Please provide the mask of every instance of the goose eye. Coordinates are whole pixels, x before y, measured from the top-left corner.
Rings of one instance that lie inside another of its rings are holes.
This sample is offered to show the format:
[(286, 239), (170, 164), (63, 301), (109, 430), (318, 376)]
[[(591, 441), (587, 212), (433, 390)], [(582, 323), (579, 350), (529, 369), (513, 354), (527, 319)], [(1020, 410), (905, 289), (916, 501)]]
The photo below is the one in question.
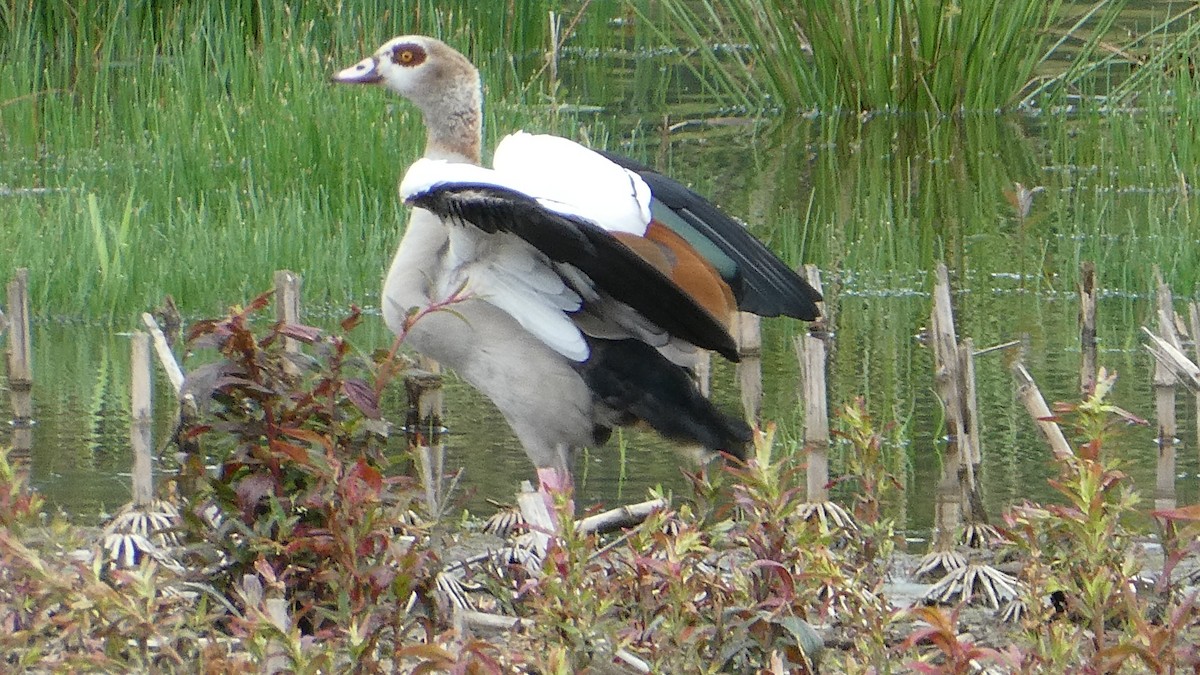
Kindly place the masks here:
[(397, 46), (393, 51), (392, 56), (392, 61), (398, 65), (407, 66), (417, 66), (425, 60), (425, 53), (420, 47), (410, 44)]

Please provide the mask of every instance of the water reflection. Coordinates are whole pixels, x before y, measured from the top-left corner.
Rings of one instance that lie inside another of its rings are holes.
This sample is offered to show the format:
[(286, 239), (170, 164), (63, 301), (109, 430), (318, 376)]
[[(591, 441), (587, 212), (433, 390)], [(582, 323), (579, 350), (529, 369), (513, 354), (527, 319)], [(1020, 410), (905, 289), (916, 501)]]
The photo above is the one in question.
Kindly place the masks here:
[[(129, 500), (128, 385), (128, 339), (106, 329), (84, 326), (44, 325), (35, 329), (36, 415), (32, 461), (32, 480), (54, 506), (88, 519)], [(943, 439), (942, 413), (933, 389), (929, 350), (914, 337), (924, 324), (929, 300), (921, 295), (887, 295), (845, 284), (837, 297), (836, 331), (829, 375), (830, 398), (834, 406), (861, 394), (879, 423), (890, 423), (887, 459), (907, 490), (904, 503), (893, 505), (904, 530), (923, 532), (931, 526), (933, 488), (941, 474), (938, 454)], [(1078, 352), (1073, 349), (1075, 305), (1067, 299), (998, 290), (960, 293), (961, 329), (985, 347), (1023, 333), (1028, 335), (1028, 364), (1049, 400), (1071, 400), (1078, 388)], [(982, 478), (988, 510), (994, 514), (1015, 501), (1050, 497), (1045, 480), (1053, 475), (1050, 456), (1022, 408), (1014, 400), (1010, 374), (998, 354), (988, 354), (977, 360), (983, 450)], [(489, 512), (488, 499), (508, 501), (519, 482), (532, 476), (528, 461), (497, 412), (473, 390), (451, 377), (446, 388), (448, 470), (464, 469), (459, 504), (478, 512)], [(638, 500), (656, 484), (686, 495), (685, 460), (652, 435), (626, 431), (606, 448), (594, 450), (582, 459), (579, 473), (580, 505)], [(800, 410), (797, 367), (791, 343), (796, 327), (768, 320), (763, 329), (763, 416), (779, 422), (784, 443), (799, 443)], [(1124, 374), (1113, 402), (1148, 417), (1153, 408), (1146, 357), (1132, 345), (1101, 350), (1101, 362)], [(1155, 483), (1153, 429), (1133, 429), (1113, 448), (1149, 499)], [(734, 367), (715, 363), (715, 396), (730, 411), (741, 408)], [(1101, 336), (1122, 335), (1119, 322), (1135, 299), (1114, 297), (1100, 301)], [(1188, 442), (1179, 447), (1180, 471), (1188, 477), (1178, 482), (1181, 504), (1195, 498), (1197, 465), (1194, 444)], [(165, 382), (156, 383), (156, 440), (164, 437), (170, 424)], [(1195, 423), (1192, 406), (1184, 404), (1180, 413), (1181, 436), (1191, 439)], [(355, 338), (364, 349), (387, 340), (381, 329), (368, 329)], [(845, 446), (836, 442), (831, 449), (831, 472), (836, 477), (845, 463)], [(394, 392), (388, 406), (396, 417), (403, 410), (401, 393)]]
[[(1051, 147), (1021, 119), (974, 117), (935, 121), (897, 116), (872, 119), (795, 119), (661, 135), (657, 121), (629, 135), (623, 149), (674, 173), (751, 223), (755, 232), (793, 263), (813, 262), (822, 267), (832, 323), (828, 395), (834, 408), (860, 395), (889, 438), (887, 459), (907, 490), (903, 503), (893, 505), (902, 529), (920, 532), (930, 528), (943, 437), (942, 410), (933, 389), (929, 349), (918, 339), (928, 321), (931, 265), (944, 258), (951, 268), (959, 336), (972, 336), (980, 349), (1020, 338), (1027, 346), (1026, 363), (1050, 401), (1075, 399), (1078, 385), (1077, 297), (1071, 281), (1081, 257), (1096, 258), (1102, 292), (1097, 313), (1101, 364), (1122, 374), (1113, 402), (1149, 419), (1153, 414), (1149, 360), (1140, 347), (1137, 329), (1151, 310), (1149, 298), (1113, 290), (1145, 287), (1125, 259), (1161, 195), (1121, 193), (1118, 213), (1131, 224), (1109, 226), (1109, 238), (1079, 230), (1079, 222), (1107, 218), (1117, 196), (1071, 189), (1069, 173), (1051, 169), (1065, 151)], [(106, 328), (46, 322), (34, 332), (36, 425), (32, 458), (32, 480), (54, 505), (85, 518), (128, 501), (128, 339)], [(1049, 498), (1050, 455), (1015, 398), (1011, 378), (999, 352), (976, 362), (983, 452), (982, 485), (992, 515), (1016, 500)], [(451, 377), (446, 388), (447, 469), (464, 468), (461, 505), (486, 513), (488, 499), (507, 501), (532, 469), (501, 417), (481, 396)], [(686, 493), (681, 457), (652, 435), (630, 432), (583, 458), (578, 474), (581, 506), (637, 500), (655, 485)], [(783, 443), (798, 443), (802, 413), (792, 341), (802, 325), (769, 319), (762, 324), (762, 418), (779, 422)], [(1111, 447), (1149, 499), (1155, 484), (1153, 429), (1137, 428)], [(1197, 492), (1194, 406), (1180, 406), (1179, 502), (1194, 502)], [(730, 412), (742, 409), (738, 372), (718, 360), (714, 362), (714, 395)], [(1018, 184), (1048, 187), (1021, 218), (1004, 194)], [(373, 317), (353, 339), (364, 352), (391, 343), (381, 321)], [(156, 388), (157, 439), (163, 438), (170, 423), (168, 390), (162, 382)], [(845, 446), (835, 443), (829, 454), (834, 477), (845, 463)], [(308, 278), (305, 291), (326, 298), (320, 278)], [(397, 420), (402, 407), (396, 393), (390, 407)]]

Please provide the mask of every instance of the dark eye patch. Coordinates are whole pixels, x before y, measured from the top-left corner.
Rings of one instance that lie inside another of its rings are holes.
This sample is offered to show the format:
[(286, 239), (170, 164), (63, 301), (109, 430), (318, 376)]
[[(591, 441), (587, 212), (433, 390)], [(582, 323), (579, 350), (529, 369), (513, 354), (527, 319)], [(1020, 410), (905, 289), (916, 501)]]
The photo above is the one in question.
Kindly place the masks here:
[(411, 67), (419, 65), (426, 60), (427, 54), (422, 46), (412, 43), (404, 43), (395, 46), (392, 51), (392, 62), (397, 65)]

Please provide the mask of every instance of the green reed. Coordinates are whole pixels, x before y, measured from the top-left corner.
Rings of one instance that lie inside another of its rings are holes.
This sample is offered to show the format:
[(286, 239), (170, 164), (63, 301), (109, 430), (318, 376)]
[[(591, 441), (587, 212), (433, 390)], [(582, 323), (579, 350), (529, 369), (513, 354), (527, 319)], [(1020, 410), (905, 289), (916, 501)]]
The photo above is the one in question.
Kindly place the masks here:
[(378, 90), (329, 85), (329, 74), (362, 58), (395, 33), (437, 34), (468, 52), (480, 65), (493, 103), (487, 117), (488, 136), (523, 126), (544, 128), (562, 125), (548, 108), (500, 105), (504, 92), (517, 91), (519, 100), (540, 103), (549, 86), (542, 55), (549, 50), (550, 10), (558, 10), (560, 25), (574, 25), (570, 38), (602, 43), (593, 22), (568, 23), (575, 17), (552, 0), (516, 0), (506, 3), (436, 2), (389, 3), (287, 2), (272, 0), (167, 5), (131, 0), (80, 4), (57, 0), (34, 2), (0, 1), (0, 25), (9, 37), (0, 47), (0, 186), (13, 192), (0, 197), (0, 279), (19, 266), (31, 267), (36, 314), (100, 317), (128, 316), (158, 303), (164, 293), (173, 293), (186, 311), (212, 312), (264, 288), (272, 269), (288, 267), (307, 277), (306, 298), (319, 302), (370, 301), (404, 224), (404, 212), (395, 198), (395, 183), (425, 142), (419, 115), (397, 98)]
[[(909, 0), (825, 0), (797, 3), (786, 0), (701, 0), (668, 0), (661, 5), (662, 14), (641, 14), (668, 44), (682, 41), (699, 52), (705, 75), (719, 98), (752, 109), (934, 112), (939, 114), (1011, 108), (1048, 78), (1059, 85), (1074, 85), (1098, 58), (1100, 47), (1124, 4), (1123, 0), (1100, 0), (1081, 16), (1074, 16), (1062, 0), (1021, 0), (1003, 3)], [(1066, 54), (1066, 62), (1055, 67), (1049, 62)], [(713, 50), (713, 45), (733, 45), (732, 49)]]

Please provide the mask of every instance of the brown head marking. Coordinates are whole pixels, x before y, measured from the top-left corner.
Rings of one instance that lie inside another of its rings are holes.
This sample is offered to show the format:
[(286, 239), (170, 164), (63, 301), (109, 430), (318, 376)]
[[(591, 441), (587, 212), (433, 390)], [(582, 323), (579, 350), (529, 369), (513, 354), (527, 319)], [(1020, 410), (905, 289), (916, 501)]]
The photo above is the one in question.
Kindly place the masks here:
[(394, 64), (407, 67), (414, 67), (419, 65), (425, 61), (427, 57), (425, 49), (420, 45), (413, 43), (402, 43), (394, 47), (391, 55), (391, 59)]

